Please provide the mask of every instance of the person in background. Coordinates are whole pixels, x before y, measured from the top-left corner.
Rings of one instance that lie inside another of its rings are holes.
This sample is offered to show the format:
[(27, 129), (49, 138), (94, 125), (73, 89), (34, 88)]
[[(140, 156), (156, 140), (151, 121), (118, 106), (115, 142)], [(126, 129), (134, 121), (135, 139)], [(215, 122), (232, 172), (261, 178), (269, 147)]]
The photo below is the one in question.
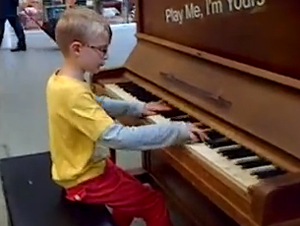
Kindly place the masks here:
[(17, 9), (19, 5), (19, 4), (18, 0), (0, 0), (0, 48), (1, 46), (4, 34), (6, 20), (8, 20), (10, 24), (13, 28), (15, 32), (18, 39), (18, 43), (16, 48), (11, 49), (12, 52), (22, 51), (26, 51), (26, 44), (24, 31), (17, 14)]

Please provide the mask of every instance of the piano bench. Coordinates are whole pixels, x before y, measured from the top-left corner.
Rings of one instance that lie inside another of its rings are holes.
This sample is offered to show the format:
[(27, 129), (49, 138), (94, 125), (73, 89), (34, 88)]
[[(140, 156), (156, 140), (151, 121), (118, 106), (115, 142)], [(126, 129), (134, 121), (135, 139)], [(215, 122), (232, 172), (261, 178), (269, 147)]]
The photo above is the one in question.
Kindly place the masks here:
[(50, 157), (49, 153), (43, 153), (31, 155), (2, 159), (0, 162), (0, 170), (2, 179), (2, 183), (5, 200), (7, 205), (8, 217), (10, 226), (87, 226), (114, 226), (111, 215), (104, 205), (94, 205), (71, 202), (64, 198), (62, 189), (51, 181), (50, 172), (51, 167), (50, 162)]

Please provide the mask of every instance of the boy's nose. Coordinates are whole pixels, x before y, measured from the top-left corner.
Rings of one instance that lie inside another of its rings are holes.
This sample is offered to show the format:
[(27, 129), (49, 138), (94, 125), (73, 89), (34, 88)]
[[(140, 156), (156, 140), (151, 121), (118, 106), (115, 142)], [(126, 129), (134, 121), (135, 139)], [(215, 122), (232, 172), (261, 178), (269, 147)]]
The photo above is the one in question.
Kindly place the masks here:
[(108, 53), (106, 53), (104, 57), (104, 60), (107, 60), (108, 58)]

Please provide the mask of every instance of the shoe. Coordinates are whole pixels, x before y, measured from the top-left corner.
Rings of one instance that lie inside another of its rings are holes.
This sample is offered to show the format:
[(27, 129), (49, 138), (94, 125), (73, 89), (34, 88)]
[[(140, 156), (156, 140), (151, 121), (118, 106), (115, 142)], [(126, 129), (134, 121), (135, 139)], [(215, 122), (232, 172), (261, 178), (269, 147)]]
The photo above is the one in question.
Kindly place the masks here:
[(11, 52), (12, 52), (26, 51), (27, 50), (26, 45), (22, 46), (17, 46), (16, 48), (12, 49), (11, 48)]

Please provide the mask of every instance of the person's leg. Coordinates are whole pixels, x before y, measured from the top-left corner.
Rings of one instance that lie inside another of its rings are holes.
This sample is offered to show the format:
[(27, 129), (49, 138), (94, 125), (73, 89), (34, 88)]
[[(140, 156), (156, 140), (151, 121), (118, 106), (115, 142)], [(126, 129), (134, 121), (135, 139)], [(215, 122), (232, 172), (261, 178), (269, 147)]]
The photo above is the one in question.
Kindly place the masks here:
[(0, 48), (3, 40), (3, 39), (5, 28), (5, 23), (6, 19), (0, 19)]
[(18, 51), (19, 50), (26, 50), (26, 45), (25, 36), (23, 28), (21, 24), (18, 16), (14, 17), (9, 17), (8, 19), (15, 32), (18, 39), (18, 40), (17, 48), (12, 50)]
[(67, 192), (70, 199), (76, 200), (88, 203), (98, 203), (105, 204), (113, 209), (113, 217), (117, 226), (129, 226), (134, 217), (143, 218), (148, 226), (172, 226), (169, 215), (163, 196), (158, 192), (150, 188), (143, 185), (137, 180), (110, 162), (104, 175), (80, 186), (80, 189), (69, 189)]

